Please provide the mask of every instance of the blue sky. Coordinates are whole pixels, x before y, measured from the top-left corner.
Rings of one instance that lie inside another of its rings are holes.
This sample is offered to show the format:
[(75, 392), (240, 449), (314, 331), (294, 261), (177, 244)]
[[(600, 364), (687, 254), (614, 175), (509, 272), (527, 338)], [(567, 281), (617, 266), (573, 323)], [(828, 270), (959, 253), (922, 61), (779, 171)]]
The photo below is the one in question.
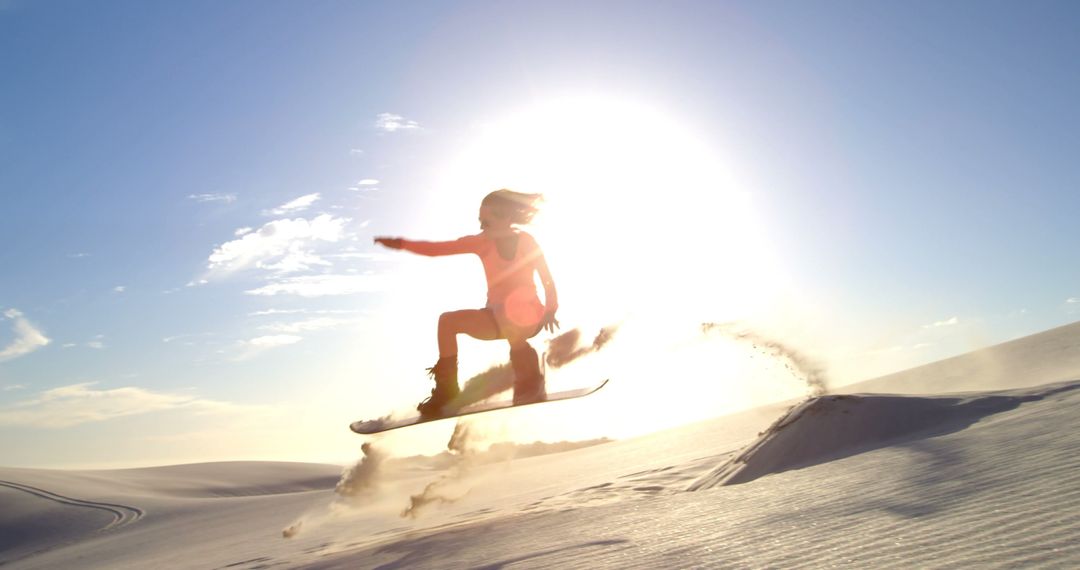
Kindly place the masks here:
[[(0, 190), (4, 203), (0, 262), (0, 449), (6, 465), (122, 465), (224, 458), (336, 459), (359, 444), (339, 426), (412, 401), (426, 390), (421, 370), (433, 356), (430, 324), (440, 310), (476, 305), (482, 297), (471, 264), (414, 259), (373, 249), (371, 236), (453, 237), (474, 231), (478, 198), (496, 186), (561, 181), (541, 188), (556, 204), (579, 205), (576, 221), (642, 245), (642, 266), (671, 269), (663, 259), (693, 249), (727, 304), (701, 319), (739, 317), (769, 330), (826, 363), (838, 382), (850, 382), (1080, 319), (1080, 265), (1076, 261), (1080, 128), (1080, 12), (1075, 3), (933, 2), (547, 2), (274, 2), (94, 3), (8, 0), (0, 6)], [(597, 299), (584, 263), (563, 263), (564, 324), (591, 326)], [(724, 196), (738, 194), (751, 203), (756, 239), (743, 242), (711, 226), (734, 224), (734, 204), (684, 175), (724, 168)], [(705, 295), (670, 275), (632, 301), (662, 311), (666, 286)], [(503, 143), (535, 178), (485, 175), (509, 164), (492, 154)], [(479, 370), (502, 354), (495, 348), (465, 345)], [(752, 274), (739, 256), (770, 259), (769, 272)], [(632, 198), (634, 208), (590, 211), (588, 206)], [(560, 131), (531, 147), (546, 120)], [(555, 251), (561, 238), (551, 222), (545, 234)]]

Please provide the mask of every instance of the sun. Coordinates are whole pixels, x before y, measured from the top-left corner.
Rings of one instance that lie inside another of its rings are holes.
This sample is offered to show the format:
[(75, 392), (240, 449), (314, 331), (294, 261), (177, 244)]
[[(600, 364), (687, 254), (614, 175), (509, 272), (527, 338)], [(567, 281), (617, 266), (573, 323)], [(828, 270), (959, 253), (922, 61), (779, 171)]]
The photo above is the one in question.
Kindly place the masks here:
[(449, 216), (475, 216), (473, 199), (500, 187), (545, 194), (543, 211), (529, 230), (539, 239), (563, 296), (560, 310), (588, 322), (616, 321), (631, 315), (648, 315), (650, 319), (728, 320), (747, 316), (769, 301), (770, 283), (776, 283), (773, 258), (763, 230), (752, 209), (748, 193), (737, 184), (719, 152), (711, 148), (689, 119), (678, 119), (662, 112), (658, 107), (618, 96), (559, 96), (502, 114), (477, 127), (471, 141), (450, 161), (440, 179), (445, 185), (437, 198), (442, 204), (435, 208)]
[[(537, 423), (534, 437), (591, 437), (580, 429), (602, 430), (595, 435), (623, 436), (646, 429), (671, 426), (723, 413), (712, 401), (731, 407), (742, 386), (730, 384), (746, 378), (736, 349), (700, 345), (701, 323), (742, 320), (769, 308), (781, 278), (764, 227), (753, 209), (749, 191), (741, 185), (718, 148), (717, 134), (699, 132), (692, 118), (665, 111), (666, 107), (618, 96), (554, 96), (530, 105), (495, 114), (473, 130), (443, 167), (434, 170), (439, 190), (428, 195), (421, 222), (433, 235), (454, 234), (464, 220), (475, 220), (482, 195), (499, 188), (545, 194), (541, 212), (528, 228), (542, 246), (560, 292), (559, 317), (564, 327), (593, 331), (619, 323), (618, 344), (581, 363), (548, 374), (549, 389), (564, 389), (608, 377), (616, 380), (592, 401), (589, 413), (579, 421), (554, 422), (572, 431), (555, 435), (551, 421)], [(467, 347), (470, 363), (505, 361), (505, 345), (477, 342)], [(475, 297), (484, 284), (464, 276), (468, 268), (461, 263), (462, 279), (439, 286), (457, 298)], [(647, 412), (648, 425), (639, 420)]]

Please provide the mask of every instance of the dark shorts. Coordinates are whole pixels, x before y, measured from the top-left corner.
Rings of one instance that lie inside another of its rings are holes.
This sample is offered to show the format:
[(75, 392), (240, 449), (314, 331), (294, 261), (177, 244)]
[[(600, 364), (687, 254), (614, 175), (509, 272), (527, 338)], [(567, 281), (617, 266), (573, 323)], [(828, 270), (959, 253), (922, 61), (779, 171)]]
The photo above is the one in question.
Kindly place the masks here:
[(497, 339), (510, 339), (512, 336), (520, 339), (529, 339), (537, 335), (543, 329), (542, 316), (542, 311), (537, 319), (531, 317), (526, 320), (535, 322), (516, 322), (524, 319), (518, 319), (516, 321), (508, 316), (503, 306), (499, 305), (485, 307), (482, 311), (489, 313), (496, 328)]

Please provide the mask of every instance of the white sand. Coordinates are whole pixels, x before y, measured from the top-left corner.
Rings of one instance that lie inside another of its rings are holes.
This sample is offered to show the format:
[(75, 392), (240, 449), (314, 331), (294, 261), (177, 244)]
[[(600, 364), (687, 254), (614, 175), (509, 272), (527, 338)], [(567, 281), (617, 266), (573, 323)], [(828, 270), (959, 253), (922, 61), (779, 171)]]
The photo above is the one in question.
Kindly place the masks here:
[[(61, 471), (0, 468), (0, 560), (15, 568), (250, 568), (757, 567), (1078, 567), (1080, 558), (1080, 437), (1074, 428), (1080, 404), (1080, 327), (1075, 325), (858, 385), (859, 395), (822, 397), (794, 407), (777, 405), (638, 438), (505, 462), (471, 453), (465, 436), (450, 468), (421, 460), (369, 461), (357, 473), (356, 497), (346, 504), (333, 491), (342, 467), (283, 463), (220, 463), (109, 471)], [(408, 505), (421, 504), (417, 519), (400, 517)], [(282, 530), (302, 521), (294, 538), (282, 539)]]

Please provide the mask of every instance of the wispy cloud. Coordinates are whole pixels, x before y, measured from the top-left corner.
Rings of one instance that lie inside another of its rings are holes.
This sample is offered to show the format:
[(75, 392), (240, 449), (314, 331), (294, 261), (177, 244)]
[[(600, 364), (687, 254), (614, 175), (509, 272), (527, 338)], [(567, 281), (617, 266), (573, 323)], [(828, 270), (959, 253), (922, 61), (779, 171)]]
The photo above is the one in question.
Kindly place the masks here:
[(361, 311), (349, 309), (324, 309), (320, 310), (298, 309), (268, 309), (248, 313), (248, 316), (263, 316), (274, 315), (297, 314), (357, 314)]
[(27, 320), (19, 310), (12, 308), (3, 312), (3, 318), (12, 321), (12, 328), (15, 338), (6, 346), (0, 349), (0, 362), (10, 360), (33, 352), (49, 344), (52, 340)]
[(67, 258), (68, 257), (73, 259), (77, 259), (89, 257), (90, 255), (89, 253), (81, 252), (75, 252), (77, 253), (68, 254)]
[(294, 344), (302, 340), (301, 336), (281, 334), (282, 335), (270, 335), (257, 337), (246, 341), (249, 345), (262, 348), (272, 348)]
[(307, 249), (319, 242), (336, 242), (344, 237), (346, 224), (351, 220), (322, 214), (310, 220), (301, 218), (276, 220), (263, 225), (259, 230), (243, 233), (239, 238), (225, 243), (215, 249), (208, 258), (208, 268), (211, 273), (225, 273), (256, 267), (282, 273), (305, 270), (315, 265), (330, 265), (326, 261)]
[(1066, 298), (1066, 303), (1069, 304), (1080, 304), (1080, 297), (1071, 297), (1067, 299)]
[(294, 250), (289, 252), (276, 263), (266, 263), (261, 266), (262, 268), (280, 273), (291, 273), (308, 270), (315, 266), (329, 266), (332, 264), (319, 256), (309, 251)]
[(264, 215), (283, 215), (301, 212), (307, 209), (313, 204), (320, 199), (321, 194), (317, 192), (301, 196), (288, 202), (270, 210), (264, 211)]
[(26, 388), (26, 386), (22, 384), (13, 384), (11, 385), (7, 385), (3, 386), (2, 391), (11, 391), (22, 390)]
[(225, 413), (258, 409), (252, 406), (240, 406), (230, 403), (199, 398), (195, 396), (153, 391), (137, 387), (125, 387), (110, 389), (94, 389), (95, 383), (81, 383), (42, 391), (37, 397), (0, 408), (0, 425), (46, 428), (62, 428), (82, 424), (109, 420), (120, 417), (174, 410), (185, 410), (196, 414)]
[(121, 293), (125, 292), (126, 288), (126, 286), (122, 285), (118, 285), (113, 288), (114, 293)]
[(259, 329), (273, 332), (294, 334), (336, 328), (351, 324), (358, 322), (358, 319), (352, 319), (328, 317), (318, 317), (299, 321), (272, 323), (260, 326)]
[[(202, 333), (185, 333), (167, 336), (162, 338), (162, 343), (171, 343), (179, 340), (215, 336), (217, 333), (209, 332)], [(189, 342), (188, 344), (193, 344)]]
[(368, 178), (366, 179), (362, 179), (358, 181), (353, 185), (348, 187), (348, 190), (355, 191), (361, 191), (365, 192), (377, 190), (377, 186), (380, 182), (378, 179)]
[(392, 259), (392, 256), (379, 252), (368, 252), (344, 251), (344, 252), (325, 255), (327, 258), (338, 259), (359, 259), (371, 261), (388, 261)]
[(275, 315), (298, 314), (304, 314), (308, 312), (306, 309), (269, 309), (265, 310), (261, 310), (248, 313), (248, 316), (260, 316)]
[(363, 155), (366, 152), (362, 149), (356, 148), (352, 148), (349, 150), (349, 154), (355, 156)]
[(378, 114), (374, 125), (376, 129), (385, 132), (394, 132), (404, 130), (416, 130), (420, 129), (420, 125), (416, 121), (408, 119), (400, 115), (387, 112)]
[(200, 203), (215, 202), (222, 202), (230, 204), (237, 200), (236, 194), (228, 193), (230, 194), (214, 193), (206, 193), (202, 194), (194, 194), (188, 195), (188, 199), (190, 199)]
[(381, 279), (371, 275), (352, 275), (328, 274), (320, 275), (302, 276), (282, 279), (259, 288), (246, 291), (249, 295), (270, 296), (282, 294), (306, 297), (313, 297), (356, 294), (382, 290)]
[(104, 342), (104, 335), (99, 334), (94, 336), (92, 339), (84, 343), (67, 342), (60, 346), (65, 349), (82, 346), (88, 348), (100, 350), (107, 348)]
[(955, 316), (944, 320), (937, 321), (933, 323), (927, 325), (923, 325), (924, 329), (945, 327), (958, 325), (961, 321)]
[(278, 334), (261, 336), (242, 341), (240, 342), (235, 355), (235, 360), (241, 361), (250, 359), (269, 350), (295, 344), (303, 340), (303, 337), (291, 334)]

